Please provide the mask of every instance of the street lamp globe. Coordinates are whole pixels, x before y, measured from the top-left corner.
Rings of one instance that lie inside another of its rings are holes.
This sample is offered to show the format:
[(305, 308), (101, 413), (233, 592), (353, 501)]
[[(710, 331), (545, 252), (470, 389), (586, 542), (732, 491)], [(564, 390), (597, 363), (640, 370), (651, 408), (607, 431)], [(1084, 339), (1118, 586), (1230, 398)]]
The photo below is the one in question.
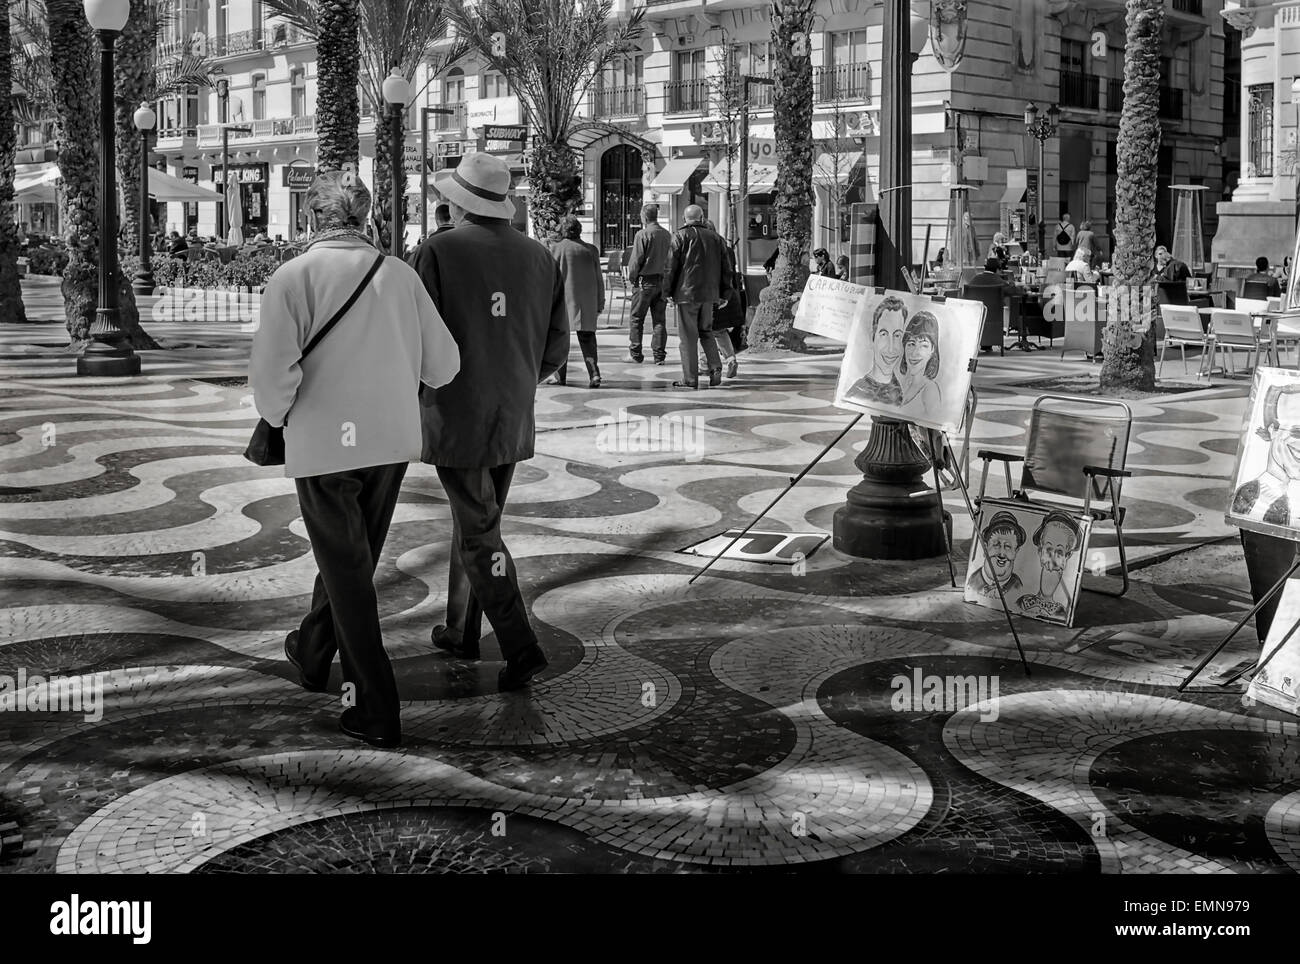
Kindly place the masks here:
[(1035, 125), (1038, 115), (1038, 110), (1035, 104), (1029, 102), (1024, 109), (1024, 121), (1027, 128), (1031, 128)]
[(84, 13), (91, 27), (97, 31), (107, 31), (120, 32), (126, 25), (130, 12), (130, 0), (84, 0)]
[(403, 106), (411, 101), (411, 89), (410, 85), (403, 76), (400, 68), (394, 66), (382, 86), (383, 97), (390, 105)]
[(1058, 105), (1054, 104), (1047, 110), (1047, 115), (1049, 126), (1054, 130), (1058, 127), (1061, 111)]
[(133, 121), (136, 129), (142, 132), (148, 132), (153, 130), (155, 126), (157, 118), (155, 113), (147, 104), (143, 104), (133, 113)]

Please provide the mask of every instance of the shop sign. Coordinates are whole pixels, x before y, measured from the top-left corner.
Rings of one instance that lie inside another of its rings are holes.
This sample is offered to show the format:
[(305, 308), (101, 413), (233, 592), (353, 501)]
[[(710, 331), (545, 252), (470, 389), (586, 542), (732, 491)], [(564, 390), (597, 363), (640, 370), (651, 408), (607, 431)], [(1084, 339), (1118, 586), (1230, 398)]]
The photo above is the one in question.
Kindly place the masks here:
[[(235, 174), (235, 179), (241, 183), (260, 183), (266, 181), (266, 163), (259, 163), (250, 165), (231, 165), (230, 170)], [(213, 182), (219, 184), (224, 183), (224, 173), (219, 165), (213, 167)]]
[(506, 141), (523, 142), (527, 135), (527, 128), (522, 125), (511, 125), (491, 124), (483, 126), (482, 137), (487, 141)]
[(197, 185), (199, 176), (199, 168), (191, 166), (182, 167), (181, 179)]
[(724, 144), (729, 141), (726, 124), (720, 121), (696, 122), (690, 126), (690, 132), (695, 144), (706, 145)]
[(312, 166), (303, 166), (287, 166), (282, 169), (283, 186), (295, 190), (307, 190), (315, 176), (317, 170)]
[(492, 98), (483, 98), (470, 102), (467, 108), (467, 122), (470, 129), (486, 125), (517, 125), (521, 123), (522, 117), (518, 98), (514, 96)]
[(749, 138), (749, 159), (752, 164), (776, 165), (777, 161), (775, 143), (774, 139)]

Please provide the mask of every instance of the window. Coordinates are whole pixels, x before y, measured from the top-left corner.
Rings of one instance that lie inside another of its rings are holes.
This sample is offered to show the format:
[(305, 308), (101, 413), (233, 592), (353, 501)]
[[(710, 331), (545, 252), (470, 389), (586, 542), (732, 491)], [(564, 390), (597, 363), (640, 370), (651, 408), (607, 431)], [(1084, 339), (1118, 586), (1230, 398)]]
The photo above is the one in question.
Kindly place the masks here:
[(1062, 106), (1095, 109), (1099, 108), (1099, 79), (1089, 74), (1084, 42), (1062, 38), (1060, 49), (1059, 72), (1059, 102)]
[(702, 48), (698, 50), (679, 51), (674, 54), (673, 65), (673, 79), (679, 81), (703, 81), (706, 75), (705, 66), (705, 52)]
[(1249, 86), (1248, 121), (1248, 176), (1266, 177), (1273, 175), (1273, 112), (1274, 90), (1272, 83)]
[(825, 57), (826, 65), (817, 72), (819, 80), (818, 100), (822, 102), (838, 102), (850, 100), (870, 100), (870, 66), (867, 59), (866, 30), (853, 30), (827, 33), (825, 40)]
[(692, 112), (704, 110), (708, 102), (708, 83), (706, 79), (706, 70), (705, 49), (675, 52), (673, 59), (672, 78), (667, 85), (668, 104), (666, 109), (670, 112)]
[(291, 116), (296, 117), (306, 116), (306, 97), (305, 68), (293, 68), (290, 72), (291, 94)]
[(462, 103), (465, 97), (464, 92), (464, 74), (460, 68), (452, 68), (442, 82), (443, 94), (443, 104), (448, 105)]
[(742, 75), (763, 76), (770, 76), (774, 61), (769, 40), (761, 42), (743, 43), (733, 44), (731, 50), (732, 68)]
[(252, 79), (252, 108), (254, 120), (260, 120), (265, 118), (266, 104), (266, 76), (262, 74), (253, 74)]
[(216, 32), (218, 37), (224, 40), (229, 32), (229, 0), (218, 0), (216, 7)]
[(643, 83), (643, 67), (644, 59), (643, 55), (624, 55), (616, 58), (604, 68), (598, 82), (598, 87), (605, 89), (630, 88), (640, 87)]
[(832, 66), (867, 63), (867, 46), (865, 30), (831, 32), (826, 37), (827, 63)]
[(495, 98), (508, 96), (510, 92), (509, 84), (504, 76), (498, 73), (486, 73), (480, 76), (479, 85), (479, 98)]

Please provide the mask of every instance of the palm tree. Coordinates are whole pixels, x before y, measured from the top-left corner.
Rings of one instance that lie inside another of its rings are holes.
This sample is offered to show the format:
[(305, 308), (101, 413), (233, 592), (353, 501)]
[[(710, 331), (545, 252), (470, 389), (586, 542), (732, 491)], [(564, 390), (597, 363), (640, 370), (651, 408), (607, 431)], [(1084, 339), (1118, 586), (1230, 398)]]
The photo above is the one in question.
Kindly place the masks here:
[(357, 165), (359, 158), (359, 127), (360, 119), (358, 90), (359, 38), (360, 18), (357, 0), (315, 0), (317, 32), (316, 37), (318, 76), (316, 119), (318, 139), (317, 168), (322, 171), (341, 170), (345, 164)]
[[(1161, 133), (1158, 117), (1161, 37), (1165, 16), (1163, 0), (1127, 0), (1123, 104), (1117, 140), (1116, 229), (1117, 244), (1113, 260), (1115, 290), (1134, 293), (1149, 282), (1155, 237), (1157, 163)], [(1152, 391), (1155, 387), (1154, 340), (1135, 331), (1133, 310), (1111, 310), (1103, 335), (1103, 363), (1100, 378), (1102, 388)]]
[(803, 336), (793, 328), (793, 302), (807, 282), (813, 219), (812, 169), (814, 164), (812, 134), (813, 89), (809, 37), (814, 26), (815, 0), (790, 0), (772, 6), (772, 39), (775, 56), (774, 118), (777, 161), (777, 196), (776, 225), (780, 252), (769, 288), (764, 291), (749, 333), (751, 349), (802, 348)]
[[(0, 105), (0, 319), (15, 322), (26, 322), (26, 318), (17, 266), (18, 240), (14, 224), (13, 209), (16, 141), (13, 96), (4, 96)], [(4, 54), (0, 70), (0, 90), (10, 92), (13, 86), (13, 59), (10, 55), (11, 29), (9, 12), (5, 11), (0, 17), (0, 49)]]
[[(379, 230), (379, 244), (385, 250), (389, 249), (392, 218), (392, 174), (391, 143), (395, 125), (400, 139), (403, 116), (394, 117), (383, 97), (383, 83), (393, 67), (398, 67), (403, 77), (412, 77), (420, 63), (428, 63), (432, 77), (462, 57), (466, 47), (458, 42), (440, 54), (434, 48), (445, 34), (448, 21), (443, 0), (360, 0), (360, 77), (363, 94), (369, 101), (377, 118), (372, 216)], [(322, 0), (266, 0), (267, 5), (316, 41), (320, 48)], [(405, 167), (399, 157), (403, 210), (401, 223), (405, 224)]]
[(540, 239), (556, 239), (560, 219), (577, 208), (582, 201), (580, 161), (568, 143), (579, 104), (592, 81), (617, 55), (634, 48), (640, 37), (643, 10), (635, 10), (624, 24), (610, 25), (613, 0), (449, 0), (449, 15), (461, 35), (493, 69), (501, 73), (519, 98), (529, 123), (528, 175), (532, 190), (530, 201), (534, 232)]

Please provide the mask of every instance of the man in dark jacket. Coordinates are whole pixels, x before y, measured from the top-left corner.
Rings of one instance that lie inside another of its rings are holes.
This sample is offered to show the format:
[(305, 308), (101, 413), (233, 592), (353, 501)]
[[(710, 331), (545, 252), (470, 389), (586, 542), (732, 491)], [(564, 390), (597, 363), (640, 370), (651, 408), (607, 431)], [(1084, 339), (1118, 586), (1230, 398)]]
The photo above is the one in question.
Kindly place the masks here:
[(545, 247), (511, 227), (510, 169), (499, 157), (469, 153), (454, 170), (438, 173), (434, 186), (453, 208), (457, 229), (426, 238), (411, 260), (457, 343), (461, 357), (461, 371), (449, 385), (420, 394), (424, 439), (422, 461), (435, 465), (450, 505), (453, 523), (446, 624), (433, 628), (434, 646), (458, 658), (478, 659), (482, 615), (488, 617), (507, 663), (497, 677), (502, 691), (521, 688), (548, 663), (530, 624), (518, 584), (515, 565), (501, 537), (501, 519), (516, 463), (534, 456), (536, 386), (566, 362), (569, 346), (568, 317), (559, 267)]
[(643, 331), (645, 315), (649, 312), (652, 319), (651, 347), (655, 365), (666, 362), (666, 303), (662, 282), (667, 266), (671, 236), (658, 222), (658, 205), (645, 205), (641, 212), (642, 227), (634, 237), (627, 273), (628, 282), (634, 288), (629, 326), (630, 357), (632, 361), (639, 364), (643, 361)]
[(686, 207), (684, 226), (673, 235), (669, 253), (669, 262), (663, 292), (674, 300), (677, 309), (679, 348), (683, 376), (682, 380), (673, 382), (673, 387), (698, 389), (698, 348), (702, 339), (709, 370), (710, 385), (720, 385), (722, 377), (722, 363), (711, 332), (714, 305), (726, 303), (722, 295), (722, 281), (726, 267), (725, 244), (719, 235), (705, 226), (703, 210), (697, 204)]
[(454, 226), (449, 205), (445, 202), (439, 202), (434, 209), (434, 217), (435, 227), (434, 234), (440, 234), (452, 230)]

